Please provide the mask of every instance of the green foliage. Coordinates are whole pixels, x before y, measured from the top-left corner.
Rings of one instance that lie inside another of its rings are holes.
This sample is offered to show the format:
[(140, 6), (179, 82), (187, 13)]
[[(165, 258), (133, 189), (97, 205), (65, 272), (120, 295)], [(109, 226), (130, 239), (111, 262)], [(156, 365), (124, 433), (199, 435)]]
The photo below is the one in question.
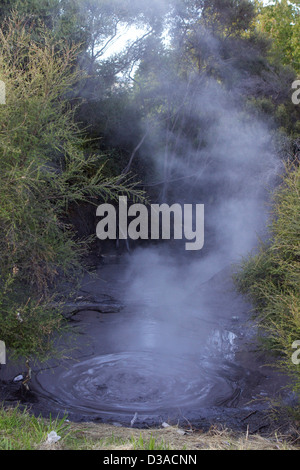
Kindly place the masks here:
[(139, 437), (139, 438), (132, 437), (131, 442), (132, 445), (134, 450), (146, 450), (150, 451), (157, 450), (170, 450), (170, 446), (163, 441), (165, 440), (161, 440), (161, 442), (157, 442), (157, 439), (153, 436), (150, 437), (149, 440), (145, 440), (142, 435), (141, 433)]
[(205, 25), (212, 27), (215, 33), (217, 28), (219, 33), (227, 37), (230, 35), (238, 35), (244, 32), (250, 28), (255, 16), (255, 9), (253, 3), (247, 0), (204, 0), (203, 16)]
[(288, 136), (292, 141), (300, 135), (300, 123), (299, 119), (300, 115), (300, 108), (294, 105), (289, 96), (285, 99), (278, 101), (266, 96), (267, 97), (249, 97), (246, 104), (247, 111), (257, 116), (263, 116), (270, 127), (279, 132)]
[(239, 290), (250, 298), (256, 310), (256, 316), (264, 333), (265, 345), (274, 352), (280, 356), (280, 364), (294, 376), (296, 389), (300, 392), (300, 375), (299, 366), (295, 366), (291, 359), (293, 342), (300, 339), (300, 293), (299, 289), (300, 281), (300, 170), (299, 165), (291, 164), (287, 168), (283, 183), (276, 193), (274, 199), (273, 219), (270, 227), (271, 237), (267, 244), (262, 244), (259, 253), (243, 261), (242, 265), (235, 278)]
[(63, 40), (65, 44), (81, 44), (83, 49), (88, 44), (88, 33), (85, 27), (83, 11), (80, 8), (79, 0), (4, 0), (1, 2), (0, 19), (2, 29), (6, 28), (4, 21), (13, 17), (16, 12), (23, 18), (27, 30), (31, 35), (34, 40), (38, 40), (40, 32), (36, 26), (41, 23), (58, 41)]
[(63, 318), (58, 307), (54, 308), (49, 299), (42, 298), (38, 299), (28, 297), (27, 302), (17, 293), (21, 290), (18, 286), (12, 285), (10, 290), (4, 288), (0, 293), (0, 307), (1, 311), (0, 320), (0, 333), (9, 348), (10, 354), (10, 359), (21, 357), (31, 357), (37, 354), (42, 359), (46, 359), (49, 355), (54, 352), (53, 345), (53, 334), (61, 332), (64, 326)]
[[(6, 85), (6, 105), (0, 106), (0, 171), (1, 177), (0, 200), (0, 227), (1, 231), (0, 252), (0, 306), (0, 337), (11, 347), (29, 355), (35, 350), (43, 353), (52, 331), (59, 327), (59, 313), (55, 313), (47, 301), (48, 289), (58, 276), (77, 272), (84, 245), (75, 239), (74, 231), (68, 222), (68, 209), (70, 204), (89, 203), (96, 204), (102, 200), (115, 198), (121, 192), (137, 194), (130, 183), (125, 184), (124, 178), (104, 176), (101, 155), (86, 155), (83, 149), (86, 141), (74, 120), (74, 110), (68, 102), (66, 97), (72, 86), (80, 80), (81, 74), (75, 67), (78, 49), (61, 43), (57, 51), (57, 44), (47, 30), (39, 29), (39, 41), (33, 41), (32, 36), (20, 19), (16, 17), (6, 23), (5, 32), (0, 32), (0, 78)], [(45, 332), (46, 343), (39, 337)], [(18, 319), (17, 311), (22, 319), (22, 324)]]
[(18, 408), (6, 408), (0, 407), (0, 450), (36, 450), (47, 441), (48, 435), (51, 431), (54, 431), (63, 439), (68, 436), (69, 426), (66, 422), (66, 417), (53, 419), (45, 420), (41, 417), (36, 417), (29, 414), (27, 410), (21, 410)]
[(257, 20), (257, 29), (273, 38), (273, 54), (280, 60), (282, 64), (290, 65), (295, 69), (297, 73), (300, 73), (300, 44), (299, 40), (300, 34), (300, 7), (296, 4), (299, 2), (290, 2), (287, 0), (277, 0), (268, 5), (264, 5), (263, 1), (259, 0), (257, 2), (259, 13)]

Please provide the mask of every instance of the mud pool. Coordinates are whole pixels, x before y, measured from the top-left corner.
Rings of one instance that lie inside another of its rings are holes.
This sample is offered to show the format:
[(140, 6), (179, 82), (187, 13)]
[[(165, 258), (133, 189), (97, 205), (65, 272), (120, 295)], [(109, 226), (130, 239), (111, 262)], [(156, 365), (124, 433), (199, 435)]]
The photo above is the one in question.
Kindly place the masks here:
[(133, 295), (132, 285), (133, 271), (128, 268), (127, 257), (111, 258), (108, 262), (100, 264), (97, 269), (97, 277), (86, 276), (73, 302), (68, 305), (65, 312), (69, 319), (71, 330), (59, 344), (59, 348), (68, 352), (68, 357), (40, 366), (36, 364), (32, 366), (32, 379), (29, 393), (20, 393), (20, 385), (13, 383), (13, 379), (18, 373), (22, 373), (21, 366), (3, 366), (1, 372), (1, 396), (7, 403), (20, 400), (22, 404), (29, 404), (34, 412), (53, 415), (67, 413), (70, 419), (80, 421), (98, 421), (137, 427), (157, 426), (165, 422), (173, 423), (188, 422), (205, 428), (216, 422), (238, 429), (243, 429), (248, 426), (254, 432), (270, 425), (267, 416), (270, 399), (292, 400), (291, 393), (280, 389), (286, 382), (285, 378), (267, 365), (269, 359), (257, 350), (256, 331), (250, 319), (251, 306), (235, 292), (231, 281), (230, 268), (226, 268), (202, 281), (193, 292), (185, 289), (183, 284), (180, 300), (175, 294), (170, 298), (167, 293), (162, 299), (160, 289), (164, 288), (159, 280), (158, 284), (146, 282), (136, 273), (139, 284), (139, 295)]

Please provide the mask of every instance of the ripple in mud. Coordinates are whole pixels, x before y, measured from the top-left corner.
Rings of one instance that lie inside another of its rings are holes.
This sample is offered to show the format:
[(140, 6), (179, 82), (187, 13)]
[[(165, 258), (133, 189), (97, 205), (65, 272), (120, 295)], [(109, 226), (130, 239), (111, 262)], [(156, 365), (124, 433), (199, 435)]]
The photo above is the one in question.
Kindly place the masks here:
[(221, 366), (217, 366), (208, 360), (197, 361), (186, 358), (165, 358), (150, 352), (129, 352), (105, 355), (96, 357), (71, 365), (67, 370), (63, 368), (55, 373), (55, 384), (51, 380), (51, 375), (38, 374), (37, 381), (40, 396), (53, 400), (63, 408), (78, 410), (88, 414), (103, 414), (113, 417), (117, 417), (121, 414), (131, 415), (137, 412), (141, 415), (157, 416), (169, 411), (177, 409), (196, 409), (200, 406), (212, 406), (217, 403), (228, 400), (236, 394), (236, 383), (227, 378), (233, 373), (224, 367), (224, 375), (220, 372)]

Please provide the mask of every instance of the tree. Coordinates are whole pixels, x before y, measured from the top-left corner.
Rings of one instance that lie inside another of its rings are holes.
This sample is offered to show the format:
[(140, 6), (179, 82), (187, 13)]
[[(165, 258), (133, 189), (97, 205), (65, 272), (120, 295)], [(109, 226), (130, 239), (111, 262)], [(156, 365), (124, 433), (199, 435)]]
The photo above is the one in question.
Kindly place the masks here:
[(295, 69), (297, 73), (300, 73), (300, 45), (299, 41), (300, 33), (300, 7), (294, 2), (290, 2), (287, 0), (277, 0), (272, 4), (265, 6), (261, 0), (257, 2), (259, 14), (257, 18), (257, 29), (271, 37), (273, 40), (273, 46), (272, 51), (275, 57), (277, 57), (280, 62), (286, 65), (290, 65)]

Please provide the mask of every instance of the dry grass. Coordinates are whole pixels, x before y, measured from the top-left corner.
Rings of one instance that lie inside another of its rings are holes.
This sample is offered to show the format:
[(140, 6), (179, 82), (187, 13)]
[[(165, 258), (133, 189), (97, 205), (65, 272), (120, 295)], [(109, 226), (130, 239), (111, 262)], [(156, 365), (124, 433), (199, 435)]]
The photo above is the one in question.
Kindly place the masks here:
[[(267, 438), (257, 435), (242, 434), (235, 433), (226, 429), (219, 429), (212, 427), (209, 432), (205, 433), (194, 430), (186, 431), (182, 436), (182, 431), (177, 427), (172, 426), (161, 429), (155, 429), (143, 430), (128, 428), (109, 426), (111, 425), (90, 423), (78, 424), (72, 423), (70, 427), (70, 432), (69, 437), (65, 440), (52, 446), (53, 449), (60, 450), (70, 449), (85, 450), (119, 450), (123, 451), (136, 450), (299, 450), (300, 447), (284, 436), (275, 435)], [(46, 449), (43, 445), (39, 449)], [(49, 450), (49, 446), (45, 447)]]

